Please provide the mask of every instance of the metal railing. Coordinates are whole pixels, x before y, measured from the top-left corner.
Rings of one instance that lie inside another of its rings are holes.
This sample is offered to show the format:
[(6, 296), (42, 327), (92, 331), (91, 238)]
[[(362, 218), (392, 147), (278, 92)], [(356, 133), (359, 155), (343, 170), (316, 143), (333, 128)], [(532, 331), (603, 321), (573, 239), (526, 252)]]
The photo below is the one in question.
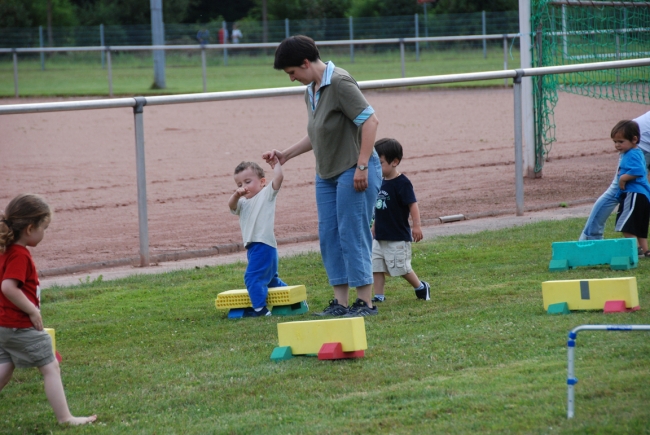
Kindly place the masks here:
[[(108, 95), (113, 97), (112, 52), (143, 51), (201, 51), (203, 92), (207, 92), (207, 73), (206, 50), (223, 50), (224, 65), (228, 65), (228, 50), (260, 49), (274, 49), (278, 46), (279, 42), (272, 43), (236, 44), (149, 45), (141, 46), (105, 46), (83, 47), (23, 48), (0, 48), (0, 53), (12, 53), (13, 63), (14, 97), (19, 98), (18, 53), (25, 53), (94, 52), (100, 52), (105, 53), (108, 85)], [(445, 42), (495, 40), (503, 40), (503, 48), (504, 70), (508, 68), (508, 40), (517, 38), (519, 34), (505, 34), (501, 35), (475, 35), (411, 38), (368, 39), (358, 40), (316, 41), (317, 46), (322, 47), (350, 46), (350, 60), (354, 63), (354, 47), (362, 45), (399, 45), (402, 77), (406, 77), (405, 60), (405, 44), (415, 44), (416, 52), (416, 60), (419, 59), (419, 42)]]
[[(114, 108), (129, 107), (133, 108), (135, 132), (139, 232), (140, 242), (140, 265), (148, 266), (150, 261), (144, 150), (144, 133), (143, 114), (145, 106), (207, 102), (304, 94), (305, 86), (268, 89), (174, 95), (62, 102), (4, 105), (0, 107), (0, 115)], [(650, 66), (650, 58), (537, 68), (417, 77), (413, 78), (390, 79), (359, 82), (360, 89), (364, 90), (427, 85), (499, 79), (512, 79), (514, 92), (515, 186), (516, 212), (517, 216), (523, 216), (524, 210), (522, 130), (522, 97), (521, 86), (522, 78), (527, 77), (588, 71)]]
[(574, 387), (578, 381), (575, 375), (574, 369), (576, 340), (578, 332), (590, 330), (593, 331), (617, 331), (621, 332), (632, 331), (650, 331), (650, 325), (581, 325), (571, 330), (568, 335), (567, 348), (567, 418), (570, 419), (574, 417), (575, 409), (575, 402)]
[[(423, 6), (423, 13), (395, 16), (361, 17), (269, 20), (265, 23), (248, 19), (236, 22), (212, 21), (205, 23), (164, 23), (164, 42), (170, 45), (195, 43), (200, 37), (202, 43), (224, 43), (224, 39), (232, 41), (232, 29), (236, 25), (243, 34), (238, 42), (256, 43), (280, 41), (291, 35), (308, 35), (316, 40), (332, 40), (443, 36), (477, 34), (499, 34), (517, 32), (519, 27), (518, 11), (482, 12), (451, 14), (427, 13), (426, 2)], [(145, 45), (152, 43), (152, 28), (150, 24), (112, 25), (97, 24), (92, 26), (28, 27), (0, 28), (0, 47), (34, 47)]]

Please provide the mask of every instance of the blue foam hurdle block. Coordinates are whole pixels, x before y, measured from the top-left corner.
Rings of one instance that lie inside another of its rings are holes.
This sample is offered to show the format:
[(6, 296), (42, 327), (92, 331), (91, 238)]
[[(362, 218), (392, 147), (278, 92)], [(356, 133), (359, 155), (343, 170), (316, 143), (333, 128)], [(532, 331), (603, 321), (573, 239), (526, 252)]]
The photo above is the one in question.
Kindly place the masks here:
[(614, 270), (626, 270), (637, 267), (638, 263), (638, 257), (636, 240), (631, 238), (614, 239), (581, 241), (555, 242), (552, 245), (552, 257), (549, 267), (549, 271), (564, 271), (582, 266), (592, 266), (608, 264)]
[(238, 308), (234, 309), (230, 309), (228, 313), (228, 318), (231, 319), (242, 318), (244, 313), (245, 308)]

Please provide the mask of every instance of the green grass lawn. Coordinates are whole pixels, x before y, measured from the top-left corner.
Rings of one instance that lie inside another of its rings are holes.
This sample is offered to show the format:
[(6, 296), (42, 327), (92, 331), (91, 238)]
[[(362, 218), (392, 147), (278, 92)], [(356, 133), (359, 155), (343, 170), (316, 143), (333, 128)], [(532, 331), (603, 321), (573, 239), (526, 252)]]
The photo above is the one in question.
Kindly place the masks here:
[[(108, 96), (108, 74), (106, 69), (101, 69), (100, 53), (70, 53), (51, 56), (45, 62), (46, 69), (42, 72), (39, 57), (23, 55), (18, 60), (19, 96), (82, 96), (89, 95)], [(153, 82), (153, 62), (150, 54), (116, 53), (112, 58), (113, 95), (137, 95), (172, 94), (202, 92), (203, 86), (200, 54), (196, 53), (182, 53), (168, 52), (166, 59), (166, 90), (150, 89)], [(272, 69), (273, 57), (271, 49), (267, 55), (260, 53), (253, 56), (231, 53), (226, 67), (221, 51), (207, 52), (207, 87), (209, 92), (249, 89), (256, 89), (291, 86), (285, 73)], [(485, 60), (481, 50), (447, 50), (423, 49), (418, 62), (414, 52), (406, 52), (405, 69), (407, 77), (499, 70), (503, 69), (503, 50), (496, 47), (491, 47)], [(333, 60), (336, 65), (346, 69), (359, 81), (402, 77), (399, 50), (394, 49), (377, 53), (369, 53), (358, 50), (352, 64), (349, 52), (342, 49), (334, 50), (325, 48), (320, 55), (325, 60)], [(5, 56), (0, 59), (0, 97), (12, 97), (14, 93), (13, 65), (11, 57)], [(503, 79), (480, 82), (471, 82), (449, 85), (454, 86), (492, 86), (503, 85)], [(519, 53), (513, 49), (508, 61), (508, 70), (519, 66)]]
[[(98, 422), (91, 427), (59, 428), (43, 393), (42, 380), (37, 370), (16, 370), (13, 381), (0, 393), (0, 434), (82, 433), (173, 434), (419, 433), (462, 434), (487, 433), (641, 434), (650, 432), (650, 334), (645, 332), (580, 332), (576, 343), (576, 418), (566, 419), (566, 342), (568, 330), (582, 324), (650, 324), (649, 261), (641, 259), (638, 269), (612, 272), (607, 266), (581, 269), (560, 273), (548, 273), (552, 241), (572, 240), (580, 233), (584, 218), (468, 235), (446, 237), (414, 245), (414, 270), (433, 285), (431, 302), (418, 301), (402, 279), (387, 279), (387, 301), (379, 306), (379, 315), (365, 320), (369, 348), (364, 359), (319, 362), (316, 357), (298, 357), (277, 364), (269, 359), (277, 341), (276, 323), (312, 319), (311, 315), (228, 320), (224, 311), (215, 311), (214, 300), (219, 292), (243, 287), (244, 263), (104, 282), (100, 280), (67, 288), (56, 287), (43, 291), (43, 315), (46, 326), (56, 328), (58, 349), (63, 356), (62, 373), (71, 409), (76, 415), (98, 414)], [(563, 316), (549, 316), (542, 307), (541, 281), (596, 278), (637, 276), (641, 310), (633, 313), (576, 312)], [(321, 310), (332, 296), (319, 255), (309, 254), (280, 260), (281, 277), (290, 284), (306, 284), (311, 311)], [(617, 237), (609, 226), (606, 237)]]

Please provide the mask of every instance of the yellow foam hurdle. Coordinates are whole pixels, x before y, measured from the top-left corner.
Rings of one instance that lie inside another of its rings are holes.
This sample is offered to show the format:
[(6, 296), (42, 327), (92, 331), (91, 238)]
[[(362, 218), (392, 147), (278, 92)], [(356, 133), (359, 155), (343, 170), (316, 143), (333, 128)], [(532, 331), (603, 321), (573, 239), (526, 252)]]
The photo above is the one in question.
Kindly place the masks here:
[(622, 278), (614, 278), (579, 280), (562, 280), (542, 282), (542, 288), (544, 309), (548, 310), (550, 304), (567, 302), (569, 310), (603, 310), (606, 301), (619, 300), (625, 301), (626, 308), (631, 309), (639, 306), (636, 277), (624, 277)]
[(277, 323), (279, 347), (290, 346), (292, 355), (317, 354), (320, 350), (323, 344), (341, 342), (343, 352), (349, 352), (367, 349), (367, 344), (364, 317), (355, 317), (351, 318), (344, 318), (323, 320)]
[(56, 354), (56, 344), (55, 329), (51, 328), (44, 328), (44, 331), (48, 333), (50, 335), (52, 342), (52, 349), (54, 354)]
[[(306, 287), (303, 285), (269, 288), (266, 302), (268, 306), (277, 306), (290, 305), (307, 300)], [(217, 309), (231, 309), (252, 307), (247, 289), (239, 289), (237, 290), (231, 290), (219, 293), (215, 301), (215, 305)]]

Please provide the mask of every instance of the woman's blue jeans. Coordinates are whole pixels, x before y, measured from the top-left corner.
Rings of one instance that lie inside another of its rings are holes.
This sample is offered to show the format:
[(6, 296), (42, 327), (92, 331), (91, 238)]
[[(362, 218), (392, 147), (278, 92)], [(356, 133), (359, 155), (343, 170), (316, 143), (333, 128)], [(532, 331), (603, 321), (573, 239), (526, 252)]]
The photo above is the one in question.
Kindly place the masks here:
[(607, 220), (618, 204), (617, 194), (619, 189), (617, 176), (609, 187), (597, 200), (594, 204), (584, 228), (580, 236), (579, 240), (600, 240), (604, 238), (604, 229)]
[(351, 287), (358, 287), (373, 283), (371, 255), (372, 251), (372, 236), (370, 226), (376, 201), (381, 184), (381, 167), (378, 156), (374, 150), (368, 164), (368, 188), (362, 192), (357, 192), (354, 188), (353, 178), (357, 167), (350, 168), (338, 176), (328, 179), (322, 179), (317, 175), (315, 180), (320, 246), (323, 263), (327, 273), (330, 285), (334, 286), (346, 284)]

